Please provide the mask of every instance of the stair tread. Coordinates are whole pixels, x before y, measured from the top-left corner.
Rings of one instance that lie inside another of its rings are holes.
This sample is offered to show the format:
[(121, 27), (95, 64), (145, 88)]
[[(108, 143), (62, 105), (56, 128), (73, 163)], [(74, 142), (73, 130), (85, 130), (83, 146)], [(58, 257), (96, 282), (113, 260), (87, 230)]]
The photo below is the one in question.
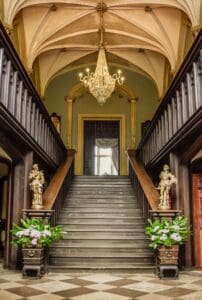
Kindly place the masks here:
[(55, 243), (50, 247), (50, 269), (67, 271), (74, 270), (136, 270), (153, 270), (153, 253), (149, 246), (149, 240), (144, 232), (145, 222), (134, 190), (131, 184), (130, 179), (126, 176), (75, 176), (69, 189), (61, 212), (57, 223), (64, 227), (65, 234), (63, 240)]

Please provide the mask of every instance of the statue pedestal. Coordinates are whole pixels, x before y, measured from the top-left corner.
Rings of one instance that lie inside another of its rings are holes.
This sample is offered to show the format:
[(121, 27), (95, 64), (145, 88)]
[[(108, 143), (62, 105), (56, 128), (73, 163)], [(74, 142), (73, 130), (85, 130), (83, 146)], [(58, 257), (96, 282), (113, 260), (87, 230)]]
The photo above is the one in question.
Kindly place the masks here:
[(23, 218), (39, 218), (43, 220), (45, 224), (49, 223), (55, 211), (56, 210), (46, 210), (42, 209), (40, 210), (28, 209), (24, 209), (22, 210)]
[(157, 219), (161, 220), (162, 218), (166, 218), (170, 220), (171, 220), (180, 215), (181, 214), (181, 210), (150, 210), (149, 213), (152, 220), (157, 220)]

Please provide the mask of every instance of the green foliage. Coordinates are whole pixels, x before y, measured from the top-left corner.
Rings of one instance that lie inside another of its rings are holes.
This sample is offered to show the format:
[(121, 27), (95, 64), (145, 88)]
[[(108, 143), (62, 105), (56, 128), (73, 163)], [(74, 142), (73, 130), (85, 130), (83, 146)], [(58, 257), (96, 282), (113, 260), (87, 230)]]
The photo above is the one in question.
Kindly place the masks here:
[(15, 224), (13, 225), (13, 229), (11, 231), (13, 235), (13, 239), (12, 243), (17, 246), (28, 247), (37, 247), (41, 246), (48, 247), (55, 241), (59, 240), (63, 238), (63, 227), (59, 225), (58, 225), (54, 227), (49, 224), (44, 224), (42, 220), (38, 218), (30, 218), (32, 219), (26, 218), (28, 219), (21, 219), (21, 222), (22, 226), (17, 225)]
[(182, 216), (177, 216), (179, 217), (175, 217), (173, 220), (169, 220), (166, 218), (162, 218), (161, 220), (157, 220), (153, 221), (150, 219), (148, 219), (148, 224), (150, 225), (145, 228), (145, 233), (150, 237), (151, 241), (150, 245), (149, 246), (155, 249), (159, 246), (163, 245), (167, 247), (171, 247), (173, 245), (178, 245), (185, 244), (188, 238), (188, 237), (191, 233), (191, 227), (188, 223), (188, 219), (186, 217)]

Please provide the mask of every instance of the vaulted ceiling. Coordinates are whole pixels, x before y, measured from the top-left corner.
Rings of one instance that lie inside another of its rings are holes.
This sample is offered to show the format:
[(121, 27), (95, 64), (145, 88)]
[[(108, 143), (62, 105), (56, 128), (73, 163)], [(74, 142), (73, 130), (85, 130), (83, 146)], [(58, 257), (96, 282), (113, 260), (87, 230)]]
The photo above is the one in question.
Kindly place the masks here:
[[(163, 91), (163, 82), (165, 67), (169, 64), (171, 72), (176, 70), (178, 59), (178, 54), (182, 41), (180, 37), (182, 33), (182, 27), (187, 25), (185, 21), (190, 22), (191, 27), (197, 27), (200, 23), (200, 18), (201, 0), (104, 0), (108, 10), (104, 13), (104, 25), (105, 29), (104, 38), (106, 44), (107, 58), (109, 64), (122, 66), (144, 74), (153, 80), (161, 97)], [(21, 12), (25, 37), (25, 54), (27, 67), (32, 70), (34, 61), (38, 58), (40, 73), (40, 77), (41, 93), (44, 94), (46, 88), (51, 79), (63, 71), (71, 70), (86, 65), (95, 64), (97, 59), (99, 36), (98, 32), (99, 24), (99, 13), (96, 8), (99, 1), (93, 0), (57, 0), (53, 1), (41, 0), (4, 0), (4, 23), (11, 26), (17, 14)]]

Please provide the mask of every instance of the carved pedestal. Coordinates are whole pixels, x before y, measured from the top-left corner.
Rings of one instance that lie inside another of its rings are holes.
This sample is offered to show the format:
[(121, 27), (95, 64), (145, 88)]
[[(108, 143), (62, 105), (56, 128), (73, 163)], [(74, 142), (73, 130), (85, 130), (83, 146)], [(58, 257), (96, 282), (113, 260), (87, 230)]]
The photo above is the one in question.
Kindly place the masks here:
[(161, 279), (177, 279), (178, 277), (179, 270), (178, 269), (178, 263), (179, 249), (179, 245), (174, 245), (170, 247), (168, 247), (162, 246), (157, 248), (156, 266), (157, 274), (160, 278)]
[(22, 274), (23, 272), (23, 277), (30, 277), (41, 278), (41, 277), (45, 272), (45, 249), (43, 248), (24, 248), (22, 249), (23, 257), (23, 267)]

